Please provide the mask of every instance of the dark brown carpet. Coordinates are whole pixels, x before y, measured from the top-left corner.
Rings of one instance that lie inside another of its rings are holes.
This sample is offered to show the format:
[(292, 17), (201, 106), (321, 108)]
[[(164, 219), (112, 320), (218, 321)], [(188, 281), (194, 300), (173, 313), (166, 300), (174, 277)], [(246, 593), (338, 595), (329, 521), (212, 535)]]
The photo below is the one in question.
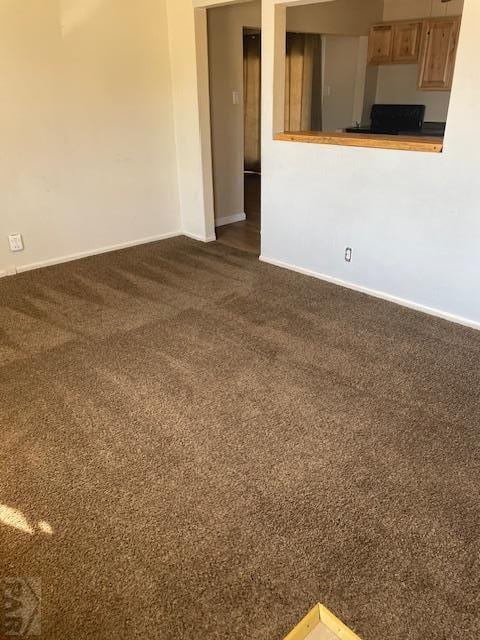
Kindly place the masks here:
[[(318, 600), (324, 603), (366, 640), (477, 640), (480, 636), (480, 486), (479, 333), (258, 262), (254, 256), (228, 247), (175, 239), (0, 280), (1, 510), (5, 524), (0, 524), (2, 575), (42, 578), (44, 639), (280, 640)], [(39, 521), (50, 523), (52, 535), (39, 530)]]

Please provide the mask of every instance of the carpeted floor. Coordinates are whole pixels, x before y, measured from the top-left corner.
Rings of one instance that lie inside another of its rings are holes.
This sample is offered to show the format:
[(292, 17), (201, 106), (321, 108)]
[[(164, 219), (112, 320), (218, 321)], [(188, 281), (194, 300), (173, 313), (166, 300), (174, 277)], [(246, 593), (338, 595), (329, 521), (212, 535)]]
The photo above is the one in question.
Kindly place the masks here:
[(42, 637), (47, 639), (280, 640), (318, 600), (325, 604), (366, 640), (477, 640), (480, 636), (480, 482), (479, 333), (258, 262), (253, 255), (217, 244), (205, 245), (179, 238), (0, 280), (0, 394), (1, 410), (0, 527), (1, 576), (39, 577), (42, 584)]

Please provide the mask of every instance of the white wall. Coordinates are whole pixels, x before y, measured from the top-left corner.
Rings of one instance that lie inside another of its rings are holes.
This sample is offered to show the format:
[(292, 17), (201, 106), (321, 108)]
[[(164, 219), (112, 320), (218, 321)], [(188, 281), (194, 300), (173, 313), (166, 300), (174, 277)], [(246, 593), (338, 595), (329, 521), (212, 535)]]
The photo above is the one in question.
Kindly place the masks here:
[[(244, 172), (243, 73), (243, 27), (259, 28), (261, 24), (261, 2), (258, 1), (215, 8), (208, 11), (210, 86), (212, 126), (212, 143), (215, 202), (215, 219), (227, 217), (244, 212), (244, 191), (243, 176)], [(233, 91), (238, 91), (240, 97), (239, 104), (233, 104)]]
[[(417, 89), (419, 69), (418, 65), (391, 65), (379, 67), (378, 78), (376, 102), (381, 103), (426, 104), (426, 120), (443, 122), (447, 119), (450, 96), (450, 91), (421, 91)], [(463, 8), (463, 0), (453, 0), (448, 3), (442, 3), (438, 0), (385, 0), (384, 21), (393, 20), (413, 19), (434, 16), (461, 15)]]
[[(263, 99), (264, 134), (263, 139), (263, 192), (262, 253), (264, 258), (290, 265), (393, 297), (474, 323), (480, 323), (480, 298), (479, 291), (480, 255), (477, 247), (480, 230), (480, 194), (476, 187), (480, 153), (480, 134), (471, 126), (477, 119), (480, 88), (476, 79), (476, 61), (480, 54), (480, 4), (475, 0), (466, 0), (444, 154), (429, 154), (272, 141), (272, 94), (275, 3), (265, 1), (263, 9), (264, 65), (265, 80)], [(353, 263), (344, 262), (345, 246), (353, 246)]]
[[(3, 0), (0, 6), (0, 71), (2, 94), (0, 102), (1, 153), (0, 218), (0, 273), (11, 266), (19, 268), (105, 247), (178, 232), (181, 226), (179, 211), (173, 128), (173, 112), (165, 4), (164, 0), (137, 0), (133, 3), (108, 0)], [(7, 235), (18, 231), (24, 235), (25, 251), (17, 254), (9, 253)]]

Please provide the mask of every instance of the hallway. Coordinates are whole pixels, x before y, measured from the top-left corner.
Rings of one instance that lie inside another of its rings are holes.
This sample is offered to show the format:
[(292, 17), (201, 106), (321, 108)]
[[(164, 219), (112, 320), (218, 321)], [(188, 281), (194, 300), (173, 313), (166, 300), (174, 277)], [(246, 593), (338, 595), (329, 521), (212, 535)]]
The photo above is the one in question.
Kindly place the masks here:
[(261, 205), (261, 177), (259, 174), (245, 173), (245, 211), (247, 218), (243, 221), (216, 228), (217, 241), (224, 245), (260, 255)]

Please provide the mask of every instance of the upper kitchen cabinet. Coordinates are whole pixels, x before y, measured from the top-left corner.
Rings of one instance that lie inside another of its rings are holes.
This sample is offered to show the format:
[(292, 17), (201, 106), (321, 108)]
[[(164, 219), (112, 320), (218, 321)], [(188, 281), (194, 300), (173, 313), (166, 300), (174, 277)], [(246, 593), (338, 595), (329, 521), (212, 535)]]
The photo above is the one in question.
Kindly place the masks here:
[(397, 64), (402, 64), (417, 63), (419, 59), (420, 47), (422, 36), (422, 21), (414, 21), (410, 22), (399, 22), (394, 24), (394, 33), (392, 54), (392, 58), (391, 62)]
[(392, 56), (394, 37), (394, 26), (391, 24), (381, 24), (377, 25), (373, 25), (370, 32), (368, 58), (369, 64), (376, 65), (386, 64), (391, 62)]
[(423, 53), (420, 66), (419, 81), (419, 88), (425, 90), (450, 90), (452, 85), (461, 19), (460, 17), (451, 17), (449, 18), (433, 18), (425, 21), (424, 30)]
[(410, 21), (401, 21), (372, 25), (370, 33), (368, 62), (372, 65), (419, 64), (419, 73), (418, 88), (424, 90), (439, 91), (451, 89), (453, 78), (458, 39), (461, 21), (461, 16), (428, 18)]
[(405, 21), (390, 23), (378, 24), (371, 27), (369, 43), (369, 64), (374, 65), (418, 63), (423, 23), (420, 19), (419, 21)]

